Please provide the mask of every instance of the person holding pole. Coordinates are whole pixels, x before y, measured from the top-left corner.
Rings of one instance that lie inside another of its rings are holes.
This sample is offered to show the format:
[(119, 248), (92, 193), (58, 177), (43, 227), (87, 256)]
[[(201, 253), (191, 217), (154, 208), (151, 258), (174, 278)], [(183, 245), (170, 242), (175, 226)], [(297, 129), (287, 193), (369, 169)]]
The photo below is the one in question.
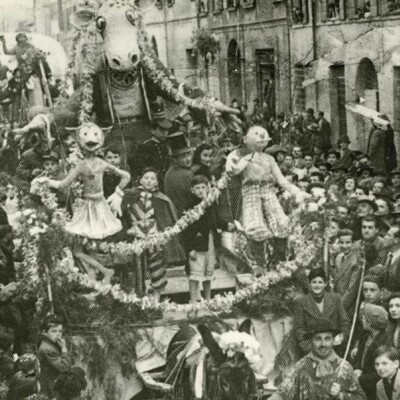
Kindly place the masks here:
[(356, 377), (353, 369), (349, 363), (341, 359), (333, 350), (335, 338), (340, 333), (340, 329), (334, 327), (329, 320), (322, 319), (314, 321), (316, 323), (309, 327), (306, 333), (306, 338), (310, 340), (311, 350), (305, 357), (298, 361), (285, 377), (282, 383), (274, 394), (268, 400), (326, 400), (330, 399), (345, 400), (366, 400), (366, 397)]

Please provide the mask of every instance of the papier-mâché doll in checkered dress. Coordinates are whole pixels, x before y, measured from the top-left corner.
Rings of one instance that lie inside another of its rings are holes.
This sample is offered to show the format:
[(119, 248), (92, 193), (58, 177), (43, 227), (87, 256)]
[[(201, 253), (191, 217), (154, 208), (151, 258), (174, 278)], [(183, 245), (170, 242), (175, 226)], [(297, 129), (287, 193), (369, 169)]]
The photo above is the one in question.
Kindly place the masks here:
[(242, 174), (242, 220), (244, 232), (252, 240), (259, 242), (272, 238), (286, 238), (289, 233), (289, 218), (284, 212), (276, 194), (276, 184), (289, 193), (296, 196), (298, 201), (307, 195), (297, 187), (286, 180), (275, 160), (271, 155), (263, 153), (263, 149), (267, 146), (270, 139), (268, 132), (262, 126), (251, 126), (243, 139), (245, 148), (236, 149), (227, 156), (226, 171), (232, 175)]

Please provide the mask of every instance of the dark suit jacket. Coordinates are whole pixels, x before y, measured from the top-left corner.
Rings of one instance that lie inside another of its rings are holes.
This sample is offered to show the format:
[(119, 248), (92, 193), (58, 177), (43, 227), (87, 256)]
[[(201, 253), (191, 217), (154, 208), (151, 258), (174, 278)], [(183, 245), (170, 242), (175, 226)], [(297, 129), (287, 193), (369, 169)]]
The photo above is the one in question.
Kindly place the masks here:
[(324, 293), (324, 306), (323, 313), (320, 312), (311, 294), (308, 294), (297, 298), (294, 302), (293, 328), (299, 345), (303, 353), (307, 353), (311, 351), (311, 344), (310, 340), (305, 339), (305, 334), (311, 327), (316, 325), (321, 319), (326, 319), (330, 320), (334, 327), (340, 329), (346, 339), (348, 337), (350, 325), (348, 317), (345, 310), (344, 310), (340, 295), (332, 293)]
[[(198, 251), (204, 252), (208, 250), (209, 238), (210, 230), (213, 234), (214, 238), (214, 245), (216, 248), (219, 247), (219, 236), (217, 230), (218, 226), (219, 228), (216, 205), (212, 205), (207, 207), (205, 212), (203, 216), (192, 224), (184, 231), (183, 238), (185, 244), (185, 248), (188, 253), (193, 250)], [(194, 205), (200, 202), (197, 200), (190, 204), (194, 206)]]
[(367, 396), (368, 400), (376, 400), (376, 385), (380, 378), (375, 369), (375, 353), (379, 346), (385, 345), (389, 344), (389, 338), (386, 330), (379, 333), (374, 339), (367, 351), (364, 360), (363, 366), (361, 368), (361, 363), (364, 350), (369, 334), (365, 330), (360, 340), (357, 353), (354, 362), (354, 368), (362, 370), (362, 374), (359, 378), (359, 382)]
[[(400, 400), (400, 373), (398, 372), (395, 379), (392, 395), (392, 400)], [(377, 400), (388, 400), (388, 398), (385, 391), (383, 383), (383, 380), (380, 380), (377, 384), (376, 390), (377, 394)]]
[(39, 377), (42, 392), (50, 398), (55, 397), (54, 384), (60, 373), (68, 370), (71, 366), (71, 360), (69, 356), (65, 354), (62, 354), (60, 347), (46, 338), (43, 338), (38, 350), (38, 357), (40, 364), (40, 379)]
[(333, 272), (334, 284), (335, 292), (341, 296), (344, 309), (345, 309), (349, 317), (353, 317), (355, 306), (355, 302), (356, 300), (361, 277), (361, 270), (358, 264), (358, 251), (352, 250), (346, 257), (342, 252), (336, 257), (335, 268)]

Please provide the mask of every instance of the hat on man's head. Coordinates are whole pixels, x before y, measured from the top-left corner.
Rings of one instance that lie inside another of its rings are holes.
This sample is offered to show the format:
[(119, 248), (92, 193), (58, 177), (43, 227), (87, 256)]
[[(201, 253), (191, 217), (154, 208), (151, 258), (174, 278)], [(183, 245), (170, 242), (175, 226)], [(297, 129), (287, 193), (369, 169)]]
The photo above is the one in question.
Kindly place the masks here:
[(308, 276), (308, 281), (310, 282), (314, 279), (318, 277), (321, 277), (326, 283), (327, 281), (327, 277), (325, 272), (323, 268), (314, 268), (313, 270), (312, 268)]
[(330, 320), (325, 319), (321, 319), (317, 321), (313, 324), (309, 326), (304, 337), (306, 338), (304, 339), (311, 339), (315, 334), (322, 333), (332, 333), (333, 337), (341, 333), (341, 330), (337, 327), (334, 326)]
[(189, 143), (184, 133), (180, 131), (167, 135), (167, 142), (170, 147), (171, 151), (171, 156), (175, 157), (186, 153), (190, 152), (191, 150)]
[(330, 149), (326, 152), (326, 156), (331, 155), (329, 154), (333, 154), (336, 155), (336, 156), (339, 160), (340, 156), (340, 152), (334, 149)]
[(374, 175), (374, 171), (372, 167), (366, 165), (361, 167), (357, 170), (357, 173), (356, 171), (357, 176), (361, 176), (362, 172), (367, 171), (369, 171), (372, 177)]
[(365, 303), (363, 309), (363, 314), (365, 318), (372, 328), (377, 330), (381, 330), (385, 329), (388, 323), (388, 312), (381, 306), (370, 303)]
[(337, 142), (337, 144), (343, 143), (347, 143), (350, 144), (351, 142), (348, 136), (347, 135), (344, 135), (340, 136)]
[(45, 160), (43, 161), (49, 160), (58, 161), (59, 159), (59, 157), (56, 152), (52, 151), (48, 152), (47, 152), (41, 157)]
[(374, 212), (376, 212), (378, 208), (377, 205), (374, 200), (370, 198), (370, 197), (366, 195), (363, 195), (359, 197), (358, 198), (357, 204), (364, 203), (366, 203), (372, 206), (374, 210)]

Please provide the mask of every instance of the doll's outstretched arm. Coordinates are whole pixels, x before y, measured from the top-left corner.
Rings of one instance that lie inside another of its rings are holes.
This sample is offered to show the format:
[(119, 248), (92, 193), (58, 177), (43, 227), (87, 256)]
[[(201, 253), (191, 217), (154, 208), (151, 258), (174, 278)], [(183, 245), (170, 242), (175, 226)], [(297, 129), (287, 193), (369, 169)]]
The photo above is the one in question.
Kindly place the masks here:
[(233, 150), (228, 156), (226, 162), (226, 166), (225, 168), (227, 173), (231, 175), (237, 175), (239, 174), (247, 167), (253, 156), (253, 154), (247, 154), (246, 156), (240, 157), (239, 153), (237, 150)]
[(76, 181), (79, 176), (81, 172), (79, 165), (75, 168), (76, 169), (71, 170), (68, 174), (63, 180), (59, 181), (51, 179), (47, 177), (40, 177), (33, 180), (31, 184), (31, 188), (36, 183), (42, 184), (55, 189), (68, 188), (75, 181)]

